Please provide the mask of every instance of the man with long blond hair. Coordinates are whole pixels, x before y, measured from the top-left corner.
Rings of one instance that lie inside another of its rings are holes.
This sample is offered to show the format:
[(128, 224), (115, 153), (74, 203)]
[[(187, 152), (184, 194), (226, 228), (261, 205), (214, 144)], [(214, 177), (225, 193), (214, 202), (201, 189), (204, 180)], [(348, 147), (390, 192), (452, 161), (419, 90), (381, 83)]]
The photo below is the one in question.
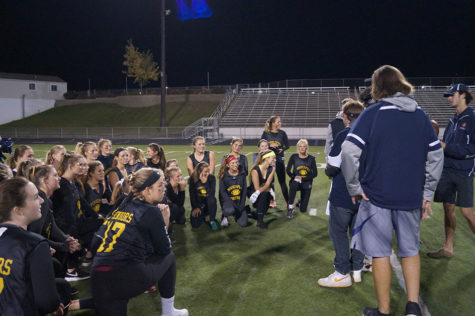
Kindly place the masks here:
[(390, 256), (392, 252), (393, 230), (398, 241), (398, 254), (402, 259), (402, 267), (407, 290), (407, 302), (405, 315), (421, 315), (421, 310), (419, 305), (420, 267), (419, 246), (420, 220), (432, 212), (430, 204), (443, 168), (443, 153), (440, 142), (437, 138), (427, 115), (418, 105), (412, 95), (413, 88), (398, 69), (392, 66), (384, 65), (375, 70), (372, 77), (372, 95), (377, 102), (362, 113), (348, 134), (342, 146), (342, 171), (345, 178), (348, 191), (354, 203), (361, 200), (353, 231), (351, 245), (358, 250), (373, 257), (373, 275), (378, 304), (378, 308), (365, 308), (362, 314), (366, 316), (390, 315), (390, 297), (391, 275)]

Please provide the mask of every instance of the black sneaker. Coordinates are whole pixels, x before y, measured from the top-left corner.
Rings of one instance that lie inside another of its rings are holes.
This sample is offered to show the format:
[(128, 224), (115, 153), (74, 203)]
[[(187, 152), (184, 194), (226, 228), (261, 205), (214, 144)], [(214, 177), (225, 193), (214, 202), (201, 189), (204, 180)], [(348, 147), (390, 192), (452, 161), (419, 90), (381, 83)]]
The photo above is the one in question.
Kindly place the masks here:
[(263, 229), (267, 229), (267, 224), (264, 222), (260, 223), (258, 223), (257, 226), (258, 228)]
[(69, 282), (77, 281), (86, 279), (90, 278), (90, 274), (79, 269), (77, 269), (73, 272), (66, 272), (65, 280)]
[(292, 219), (293, 217), (293, 212), (294, 214), (293, 209), (288, 209), (287, 216), (288, 219)]
[(365, 316), (387, 316), (385, 315), (391, 316), (391, 314), (384, 314), (379, 312), (378, 308), (372, 308), (366, 307), (363, 311), (362, 315)]
[(419, 304), (415, 302), (408, 301), (406, 305), (406, 309), (405, 314), (407, 316), (422, 316), (422, 313)]

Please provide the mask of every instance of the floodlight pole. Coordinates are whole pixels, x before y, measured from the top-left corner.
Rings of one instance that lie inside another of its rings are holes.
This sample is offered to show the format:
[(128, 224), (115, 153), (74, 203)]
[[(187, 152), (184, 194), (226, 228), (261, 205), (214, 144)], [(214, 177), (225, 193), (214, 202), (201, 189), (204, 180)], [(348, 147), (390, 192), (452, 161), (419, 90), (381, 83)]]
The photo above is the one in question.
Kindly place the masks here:
[(166, 13), (165, 0), (161, 0), (161, 63), (160, 67), (161, 85), (161, 120), (160, 127), (166, 127), (166, 94), (167, 78), (166, 74), (165, 43), (165, 23)]

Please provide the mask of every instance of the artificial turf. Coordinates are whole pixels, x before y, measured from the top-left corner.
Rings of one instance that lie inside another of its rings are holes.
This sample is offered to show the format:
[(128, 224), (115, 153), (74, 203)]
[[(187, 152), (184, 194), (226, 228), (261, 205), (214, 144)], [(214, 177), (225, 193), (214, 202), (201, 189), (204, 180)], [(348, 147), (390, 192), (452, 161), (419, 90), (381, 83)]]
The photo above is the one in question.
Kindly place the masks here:
[[(334, 253), (328, 234), (328, 218), (324, 212), (331, 182), (324, 174), (323, 169), (319, 168), (319, 175), (314, 181), (309, 208), (317, 208), (317, 216), (310, 216), (306, 213), (299, 214), (290, 221), (285, 216), (285, 203), (281, 195), (280, 188), (276, 182), (277, 208), (271, 209), (265, 219), (270, 227), (264, 231), (257, 228), (254, 220), (250, 220), (250, 226), (241, 229), (231, 218), (231, 226), (213, 233), (206, 225), (193, 230), (189, 223), (174, 226), (172, 237), (173, 250), (177, 257), (176, 307), (188, 309), (192, 315), (360, 315), (364, 306), (377, 306), (371, 272), (363, 272), (363, 282), (344, 289), (321, 288), (317, 284), (318, 278), (325, 277), (334, 271), (332, 264)], [(431, 315), (474, 315), (471, 305), (475, 296), (475, 238), (461, 214), (457, 211), (459, 222), (455, 239), (455, 256), (450, 259), (433, 260), (424, 255), (427, 251), (439, 248), (444, 242), (443, 211), (440, 204), (433, 203), (434, 216), (421, 225), (421, 295)], [(160, 315), (160, 301), (158, 292), (143, 294), (131, 300), (128, 306), (129, 315)], [(391, 290), (391, 307), (393, 315), (403, 315), (406, 301), (405, 293), (393, 274)], [(164, 146), (167, 159), (177, 159), (186, 175), (185, 161), (191, 150), (191, 146)], [(89, 280), (73, 283), (80, 291), (79, 297), (89, 296)], [(323, 147), (311, 146), (309, 152), (317, 158), (317, 163), (324, 163)], [(208, 150), (216, 151), (217, 163), (228, 150), (229, 146), (209, 146)], [(33, 145), (36, 157), (43, 158), (50, 145)], [(94, 315), (93, 311), (84, 310), (70, 314), (75, 315)], [(244, 147), (243, 153), (254, 151), (255, 145)], [(190, 208), (188, 199), (185, 206), (189, 218)], [(287, 153), (296, 151), (294, 146)], [(218, 209), (218, 219), (221, 213)]]

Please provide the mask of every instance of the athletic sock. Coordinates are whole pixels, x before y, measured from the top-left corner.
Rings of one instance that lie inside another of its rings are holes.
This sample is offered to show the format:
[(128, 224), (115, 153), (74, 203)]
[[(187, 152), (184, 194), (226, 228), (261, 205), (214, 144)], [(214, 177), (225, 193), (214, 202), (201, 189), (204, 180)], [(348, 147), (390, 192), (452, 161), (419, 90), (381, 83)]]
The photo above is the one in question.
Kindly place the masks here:
[(165, 298), (161, 297), (162, 313), (163, 314), (168, 315), (172, 315), (174, 311), (174, 296), (170, 297), (172, 298)]
[(289, 204), (288, 207), (291, 211), (292, 210), (294, 209), (294, 205), (293, 204)]

